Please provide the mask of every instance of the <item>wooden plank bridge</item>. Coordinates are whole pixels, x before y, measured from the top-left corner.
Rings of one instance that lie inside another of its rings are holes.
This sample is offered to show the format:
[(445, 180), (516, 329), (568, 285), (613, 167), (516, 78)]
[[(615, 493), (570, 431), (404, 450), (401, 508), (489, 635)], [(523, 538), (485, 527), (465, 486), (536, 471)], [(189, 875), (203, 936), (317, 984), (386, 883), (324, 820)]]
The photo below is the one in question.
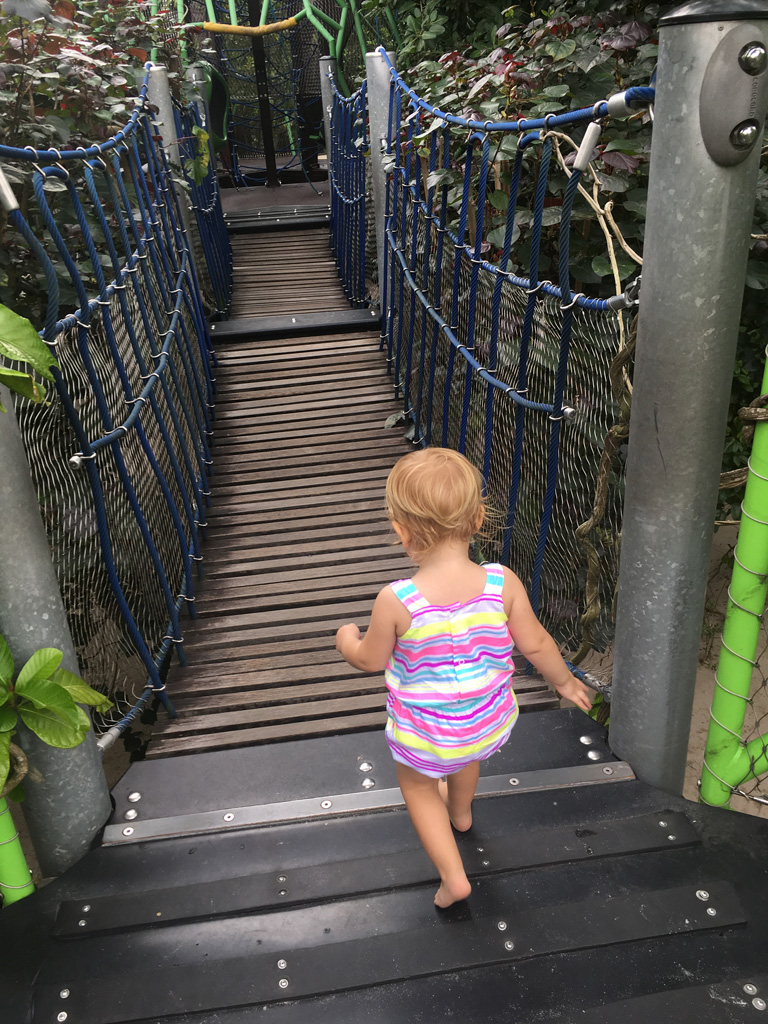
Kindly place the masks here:
[(409, 570), (383, 516), (383, 486), (391, 464), (410, 445), (383, 424), (396, 408), (369, 310), (349, 310), (325, 247), (327, 211), (231, 217), (237, 279), (234, 321), (215, 327), (218, 356), (213, 493), (197, 619), (184, 631), (189, 667), (172, 669), (167, 684), (180, 718), (157, 724), (147, 759), (134, 764), (113, 790), (114, 812), (95, 848), (60, 879), (0, 913), (2, 1024), (119, 1024), (142, 1021), (157, 1024), (391, 1024), (395, 1022), (483, 1024), (648, 1024), (733, 1024), (759, 1019), (768, 995), (768, 903), (764, 821), (698, 806), (645, 786), (611, 750), (604, 729), (574, 709), (555, 709), (540, 680), (520, 676), (520, 701), (527, 709), (504, 749), (483, 764), (472, 830), (457, 837), (474, 888), (469, 900), (439, 912), (432, 904), (436, 876), (409, 823), (383, 736), (383, 680), (350, 670), (333, 651), (333, 632), (343, 620), (364, 622), (378, 587)]

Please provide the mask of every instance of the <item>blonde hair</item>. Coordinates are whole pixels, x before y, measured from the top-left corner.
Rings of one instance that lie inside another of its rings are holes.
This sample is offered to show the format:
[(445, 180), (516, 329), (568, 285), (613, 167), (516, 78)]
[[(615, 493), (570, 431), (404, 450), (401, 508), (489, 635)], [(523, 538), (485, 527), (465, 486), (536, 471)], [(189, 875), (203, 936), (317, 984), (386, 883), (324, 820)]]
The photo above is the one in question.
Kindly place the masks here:
[(386, 486), (387, 511), (390, 519), (406, 527), (411, 536), (410, 548), (414, 554), (425, 554), (446, 539), (469, 540), (478, 531), (485, 515), (485, 506), (483, 498), (483, 478), (477, 469), (462, 455), (452, 449), (427, 448), (408, 454), (397, 461), (388, 478)]

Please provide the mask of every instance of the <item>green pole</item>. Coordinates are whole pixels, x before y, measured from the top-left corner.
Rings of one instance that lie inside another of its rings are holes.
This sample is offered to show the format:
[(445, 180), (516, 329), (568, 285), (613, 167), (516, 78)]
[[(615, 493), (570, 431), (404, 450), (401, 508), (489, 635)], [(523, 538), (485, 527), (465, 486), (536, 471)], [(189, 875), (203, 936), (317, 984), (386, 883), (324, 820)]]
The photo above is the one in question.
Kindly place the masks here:
[(365, 62), (367, 49), (360, 19), (355, 0), (347, 0), (352, 12), (355, 29), (362, 56), (363, 66), (365, 66)]
[[(768, 421), (756, 422), (735, 556), (734, 566), (719, 658), (702, 774), (700, 798), (703, 803), (719, 806), (728, 806), (733, 789), (749, 777), (756, 777), (768, 771), (767, 737), (758, 737), (746, 743), (741, 739), (749, 697), (768, 585)], [(762, 387), (763, 395), (768, 391), (768, 364), (767, 360)]]
[(238, 25), (236, 4), (236, 0), (229, 0), (228, 7), (229, 7), (230, 25)]
[(27, 865), (17, 830), (5, 798), (0, 798), (0, 896), (2, 896), (3, 906), (8, 906), (33, 892), (34, 886), (30, 879), (30, 871)]
[[(188, 58), (188, 54), (186, 44), (186, 37), (183, 30), (180, 35), (180, 50), (182, 63), (185, 69), (189, 63)], [(182, 25), (186, 16), (184, 0), (176, 0), (177, 12), (178, 25)]]
[(261, 11), (259, 25), (265, 25), (268, 19), (270, 0), (263, 0)]
[(402, 46), (402, 39), (397, 26), (395, 18), (389, 6), (385, 7), (385, 15), (390, 27), (396, 47)]

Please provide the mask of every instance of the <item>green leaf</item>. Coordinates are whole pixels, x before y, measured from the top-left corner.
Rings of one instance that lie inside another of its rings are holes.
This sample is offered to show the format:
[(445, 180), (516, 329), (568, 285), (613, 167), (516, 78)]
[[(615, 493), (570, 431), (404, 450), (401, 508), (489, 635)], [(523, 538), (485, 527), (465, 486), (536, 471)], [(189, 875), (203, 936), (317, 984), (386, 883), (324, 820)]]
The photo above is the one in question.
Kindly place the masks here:
[(763, 290), (768, 289), (768, 263), (750, 259), (748, 262), (745, 282), (747, 287), (757, 290)]
[(93, 689), (78, 676), (62, 668), (57, 668), (51, 675), (49, 681), (65, 690), (73, 699), (76, 703), (94, 706), (101, 711), (105, 711), (113, 706), (111, 701), (103, 694)]
[[(610, 262), (606, 256), (597, 256), (592, 259), (591, 264), (593, 272), (601, 277), (611, 277), (612, 279), (613, 274)], [(630, 259), (621, 255), (617, 255), (616, 260), (620, 278), (623, 281), (638, 269), (637, 265)]]
[(9, 750), (11, 737), (9, 732), (0, 733), (0, 791), (5, 785), (9, 774), (10, 766), (10, 752)]
[(90, 726), (88, 716), (72, 702), (75, 713), (71, 720), (65, 720), (52, 710), (35, 708), (19, 708), (19, 714), (25, 724), (30, 729), (44, 742), (50, 746), (63, 749), (68, 749), (79, 745), (85, 737)]
[[(487, 239), (491, 244), (499, 248), (503, 247), (504, 243), (506, 228), (505, 226), (501, 226), (494, 229), (488, 234)], [(520, 236), (520, 231), (516, 224), (513, 229), (511, 244), (513, 245)]]
[(21, 803), (27, 798), (22, 784), (19, 784), (7, 794), (6, 793), (7, 798), (16, 803)]
[(12, 732), (16, 728), (17, 722), (17, 711), (9, 706), (0, 706), (0, 734)]
[(41, 648), (32, 655), (20, 671), (16, 685), (17, 691), (22, 692), (23, 687), (30, 683), (48, 679), (55, 670), (60, 665), (63, 655), (62, 651), (54, 648)]
[(555, 39), (548, 42), (545, 48), (545, 53), (557, 60), (563, 59), (574, 53), (576, 49), (576, 42), (572, 39)]
[(0, 635), (0, 681), (11, 681), (14, 671), (14, 662), (8, 645), (4, 638)]
[(509, 201), (509, 197), (503, 190), (497, 189), (489, 194), (488, 198), (491, 205), (498, 210), (505, 211), (508, 207)]
[(35, 371), (48, 380), (54, 380), (49, 368), (58, 364), (56, 359), (28, 320), (18, 315), (5, 306), (0, 304), (0, 354), (10, 360), (28, 363)]
[(543, 94), (548, 97), (561, 98), (569, 94), (570, 88), (567, 84), (556, 85), (547, 87), (543, 90)]
[(31, 375), (22, 371), (11, 370), (0, 365), (0, 382), (12, 391), (25, 397), (38, 404), (45, 400), (45, 388), (34, 380)]

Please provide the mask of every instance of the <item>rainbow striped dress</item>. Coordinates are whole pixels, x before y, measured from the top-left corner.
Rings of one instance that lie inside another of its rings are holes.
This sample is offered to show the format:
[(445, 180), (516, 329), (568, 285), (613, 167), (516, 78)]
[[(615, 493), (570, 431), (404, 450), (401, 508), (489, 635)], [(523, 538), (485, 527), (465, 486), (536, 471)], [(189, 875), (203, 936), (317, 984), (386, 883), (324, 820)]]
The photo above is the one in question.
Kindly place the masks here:
[(510, 636), (502, 598), (504, 578), (501, 565), (488, 564), (484, 593), (469, 601), (445, 606), (430, 605), (410, 580), (399, 580), (389, 585), (411, 614), (411, 627), (397, 640), (384, 675), (388, 690), (386, 738), (394, 759), (434, 779), (457, 771), (472, 762), (489, 757), (505, 743), (518, 717), (517, 701), (511, 686), (513, 643)]

